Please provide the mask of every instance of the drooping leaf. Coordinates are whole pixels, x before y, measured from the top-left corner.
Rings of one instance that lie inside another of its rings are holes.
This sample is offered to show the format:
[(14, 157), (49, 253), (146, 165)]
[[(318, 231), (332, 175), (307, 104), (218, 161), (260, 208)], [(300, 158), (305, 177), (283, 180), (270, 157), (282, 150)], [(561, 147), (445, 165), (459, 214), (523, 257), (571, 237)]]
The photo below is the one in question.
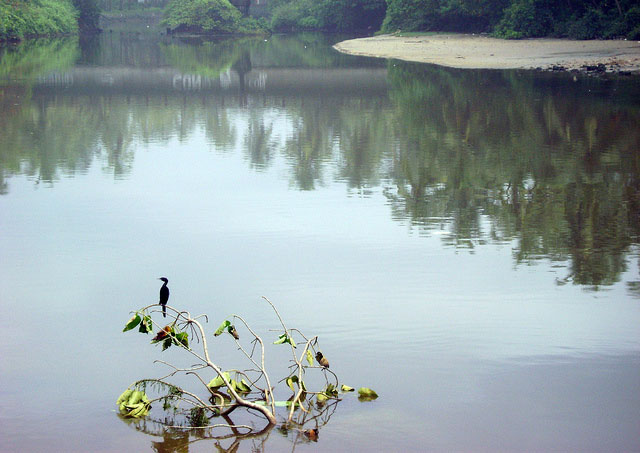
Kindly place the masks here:
[(286, 334), (282, 334), (278, 337), (280, 338), (273, 343), (274, 344), (282, 344), (286, 342), (288, 337)]
[(173, 339), (170, 337), (166, 337), (163, 342), (162, 349), (162, 351), (164, 351), (169, 348), (172, 344), (173, 343)]
[[(224, 381), (221, 376), (217, 376), (217, 377), (211, 380), (207, 385), (209, 387), (213, 389), (218, 388), (225, 385)], [(229, 382), (230, 380), (230, 373), (226, 371), (222, 373)]]
[(225, 320), (214, 333), (214, 336), (218, 336), (222, 334), (226, 328), (228, 328), (231, 324), (231, 322), (227, 320)]
[(167, 325), (155, 335), (152, 339), (152, 344), (154, 344), (164, 340), (171, 334), (174, 332), (173, 326)]
[(341, 387), (341, 391), (346, 393), (347, 392), (353, 392), (355, 389), (352, 387), (342, 384)]
[(182, 344), (185, 348), (189, 348), (188, 340), (188, 336), (187, 332), (180, 332), (175, 335), (175, 340), (173, 341), (177, 344)]
[(134, 328), (141, 322), (141, 318), (139, 314), (137, 313), (133, 316), (132, 316), (125, 326), (123, 330), (123, 332), (129, 331), (130, 330)]
[(152, 324), (152, 320), (150, 316), (146, 315), (144, 316), (143, 316), (140, 323), (139, 332), (147, 334), (152, 332), (153, 328)]
[(316, 395), (316, 398), (317, 402), (322, 404), (328, 400), (328, 398), (324, 393), (320, 393)]
[(334, 384), (329, 383), (325, 389), (324, 392), (327, 396), (334, 397), (338, 395), (338, 392)]
[(358, 391), (359, 397), (357, 398), (361, 401), (370, 401), (374, 400), (378, 398), (378, 394), (373, 390), (369, 388), (362, 387), (358, 389)]
[(240, 381), (236, 383), (236, 390), (241, 393), (248, 393), (252, 390), (251, 389), (248, 383), (243, 379), (240, 380)]
[(289, 376), (286, 380), (286, 384), (291, 388), (292, 392), (296, 393), (294, 392), (296, 391), (293, 384), (298, 382), (298, 377), (294, 375), (295, 376)]
[(306, 359), (309, 364), (309, 366), (313, 366), (313, 356), (310, 350), (307, 350), (306, 355)]
[(288, 343), (292, 345), (295, 349), (297, 347), (294, 341), (287, 333), (282, 333), (279, 337), (273, 344), (279, 344)]

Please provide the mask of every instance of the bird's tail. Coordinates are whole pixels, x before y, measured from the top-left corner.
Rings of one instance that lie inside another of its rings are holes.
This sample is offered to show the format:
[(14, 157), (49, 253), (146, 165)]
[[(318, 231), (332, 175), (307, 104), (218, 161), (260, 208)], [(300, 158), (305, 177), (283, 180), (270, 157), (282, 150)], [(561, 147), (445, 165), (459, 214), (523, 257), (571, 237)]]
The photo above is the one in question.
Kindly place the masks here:
[(163, 305), (162, 306), (163, 317), (166, 318), (166, 307), (167, 306)]

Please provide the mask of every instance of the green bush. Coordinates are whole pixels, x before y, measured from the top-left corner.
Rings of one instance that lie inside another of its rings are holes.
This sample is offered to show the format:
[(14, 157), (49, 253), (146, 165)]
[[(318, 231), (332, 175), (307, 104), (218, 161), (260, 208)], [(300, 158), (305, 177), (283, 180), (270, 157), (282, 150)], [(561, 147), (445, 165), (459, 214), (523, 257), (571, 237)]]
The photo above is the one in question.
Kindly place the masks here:
[(626, 36), (629, 39), (636, 40), (640, 40), (640, 6), (634, 6), (628, 10), (625, 16), (625, 22), (627, 31)]
[(550, 10), (546, 8), (542, 1), (536, 0), (515, 0), (509, 7), (505, 9), (502, 19), (496, 26), (494, 30), (494, 34), (499, 37), (509, 39), (518, 39), (532, 37), (539, 37), (548, 35), (553, 29), (553, 17)]
[(387, 6), (386, 15), (382, 24), (381, 31), (385, 33), (390, 33), (401, 30), (404, 31), (420, 31), (433, 29), (437, 21), (437, 13), (438, 2), (434, 0), (387, 0)]
[(308, 14), (313, 6), (309, 0), (302, 0), (297, 2), (282, 3), (273, 7), (271, 15), (271, 28), (275, 31), (283, 32), (307, 30), (321, 28), (320, 22)]
[(174, 30), (208, 33), (232, 33), (240, 31), (241, 15), (239, 10), (232, 5), (228, 0), (171, 0), (165, 10), (162, 24)]
[(70, 0), (32, 0), (28, 2), (20, 0), (0, 0), (0, 40), (18, 40), (26, 37), (35, 36), (65, 34), (77, 32), (78, 28), (77, 21), (77, 11), (72, 5)]

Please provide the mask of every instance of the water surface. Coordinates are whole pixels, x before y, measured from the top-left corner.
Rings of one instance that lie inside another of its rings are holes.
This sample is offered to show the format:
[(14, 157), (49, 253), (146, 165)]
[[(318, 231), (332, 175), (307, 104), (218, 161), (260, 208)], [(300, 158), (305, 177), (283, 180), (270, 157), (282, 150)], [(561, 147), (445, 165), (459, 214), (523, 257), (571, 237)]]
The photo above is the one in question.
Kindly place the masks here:
[[(345, 397), (321, 428), (318, 444), (274, 430), (263, 438), (239, 441), (239, 449), (330, 451), (639, 451), (640, 396), (640, 283), (638, 258), (640, 207), (640, 94), (636, 79), (597, 79), (521, 71), (466, 71), (340, 55), (329, 46), (341, 37), (312, 35), (212, 41), (171, 39), (154, 33), (113, 32), (88, 41), (69, 39), (30, 42), (0, 50), (0, 302), (5, 319), (2, 347), (0, 451), (210, 451), (215, 442), (166, 432), (154, 424), (128, 425), (116, 415), (115, 399), (134, 380), (166, 373), (153, 359), (181, 360), (171, 349), (162, 355), (140, 335), (120, 333), (130, 311), (156, 301), (162, 275), (169, 277), (172, 303), (211, 317), (211, 331), (230, 313), (240, 313), (267, 337), (278, 322), (259, 296), (273, 300), (289, 324), (319, 337), (333, 369), (347, 385), (372, 387), (382, 396), (369, 404)], [(219, 361), (231, 368), (235, 354), (229, 342), (219, 346)]]

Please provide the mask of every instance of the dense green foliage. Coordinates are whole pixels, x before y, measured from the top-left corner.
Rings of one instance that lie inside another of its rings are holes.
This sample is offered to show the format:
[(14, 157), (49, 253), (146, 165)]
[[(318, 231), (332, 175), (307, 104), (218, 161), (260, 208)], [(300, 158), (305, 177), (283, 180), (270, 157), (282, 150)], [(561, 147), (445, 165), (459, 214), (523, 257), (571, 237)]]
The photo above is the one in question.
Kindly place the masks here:
[(270, 0), (269, 7), (271, 18), (271, 26), (274, 31), (294, 31), (309, 30), (346, 31), (370, 29), (374, 31), (378, 29), (384, 17), (386, 6), (384, 0)]
[(255, 33), (263, 31), (258, 21), (251, 18), (243, 18), (242, 13), (227, 0), (171, 0), (164, 11), (165, 17), (161, 23), (174, 31), (212, 34), (247, 33)]
[(17, 40), (30, 36), (63, 34), (72, 33), (78, 30), (77, 18), (78, 14), (70, 0), (0, 0), (0, 40)]
[(497, 36), (509, 38), (539, 37), (548, 35), (581, 39), (612, 38), (624, 36), (634, 39), (640, 38), (640, 3), (636, 0), (602, 0), (590, 2), (586, 2), (571, 0), (561, 3), (548, 0), (513, 0), (509, 7), (505, 9), (502, 19), (495, 30)]
[(387, 0), (388, 6), (382, 29), (386, 32), (394, 32), (398, 30), (408, 31), (429, 30), (470, 31), (485, 31), (495, 24), (500, 18), (502, 10), (509, 4), (508, 0)]
[(383, 32), (436, 30), (443, 31), (493, 31), (496, 36), (506, 38), (519, 38), (549, 36), (566, 37), (581, 39), (627, 37), (633, 39), (640, 37), (640, 2), (636, 0), (594, 0), (589, 2), (570, 0), (560, 2), (553, 0), (387, 0), (388, 6), (382, 29)]

